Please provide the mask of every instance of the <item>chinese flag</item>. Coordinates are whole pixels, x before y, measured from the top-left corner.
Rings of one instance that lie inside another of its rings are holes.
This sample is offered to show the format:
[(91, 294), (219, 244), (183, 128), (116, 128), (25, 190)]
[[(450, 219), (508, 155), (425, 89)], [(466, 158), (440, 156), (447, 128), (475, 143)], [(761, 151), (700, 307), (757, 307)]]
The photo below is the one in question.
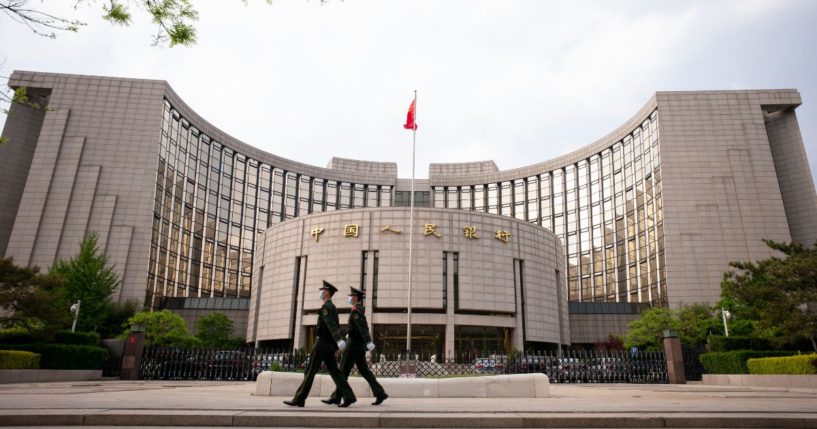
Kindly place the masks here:
[(406, 124), (404, 124), (404, 128), (406, 129), (417, 130), (417, 125), (415, 122), (415, 111), (416, 97), (412, 102), (408, 110)]

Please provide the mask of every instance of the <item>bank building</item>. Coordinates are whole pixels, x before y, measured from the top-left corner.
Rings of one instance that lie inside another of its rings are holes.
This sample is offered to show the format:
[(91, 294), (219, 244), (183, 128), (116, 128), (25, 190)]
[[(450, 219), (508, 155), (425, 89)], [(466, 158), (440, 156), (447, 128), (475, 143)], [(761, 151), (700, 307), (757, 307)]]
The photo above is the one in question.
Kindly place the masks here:
[[(196, 114), (165, 81), (14, 71), (9, 85), (27, 88), (30, 99), (50, 109), (12, 104), (3, 133), (12, 141), (0, 147), (0, 252), (20, 264), (49, 268), (58, 258), (72, 257), (85, 234), (93, 231), (122, 279), (114, 300), (136, 299), (149, 309), (171, 309), (191, 323), (214, 310), (227, 314), (252, 345), (307, 348), (313, 340), (319, 303), (314, 294), (326, 278), (346, 293), (350, 285), (365, 291), (367, 314), (377, 346), (386, 353), (404, 350), (407, 324), (408, 242), (413, 239), (411, 314), (412, 348), (424, 354), (546, 349), (597, 342), (624, 331), (646, 306), (677, 308), (689, 303), (716, 303), (728, 261), (764, 259), (772, 255), (762, 239), (817, 243), (817, 198), (795, 111), (802, 101), (797, 89), (654, 93), (630, 119), (604, 137), (574, 152), (516, 169), (500, 170), (493, 161), (428, 165), (427, 179), (415, 180), (414, 229), (410, 228), (411, 180), (398, 177), (396, 164), (327, 157), (327, 167), (296, 163), (237, 140)], [(340, 312), (349, 311), (344, 299), (335, 298)]]

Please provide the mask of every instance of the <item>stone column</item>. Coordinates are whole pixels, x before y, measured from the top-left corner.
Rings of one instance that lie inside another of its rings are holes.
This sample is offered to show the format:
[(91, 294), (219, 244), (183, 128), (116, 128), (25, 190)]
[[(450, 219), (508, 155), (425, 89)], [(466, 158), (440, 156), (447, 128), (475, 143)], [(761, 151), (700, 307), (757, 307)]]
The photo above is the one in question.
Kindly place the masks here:
[(681, 343), (676, 330), (665, 330), (663, 333), (663, 344), (666, 361), (668, 378), (669, 384), (686, 384), (686, 381)]
[(139, 332), (129, 334), (125, 343), (122, 360), (122, 364), (120, 372), (120, 379), (125, 380), (135, 380), (139, 379), (139, 370), (144, 347), (144, 333)]

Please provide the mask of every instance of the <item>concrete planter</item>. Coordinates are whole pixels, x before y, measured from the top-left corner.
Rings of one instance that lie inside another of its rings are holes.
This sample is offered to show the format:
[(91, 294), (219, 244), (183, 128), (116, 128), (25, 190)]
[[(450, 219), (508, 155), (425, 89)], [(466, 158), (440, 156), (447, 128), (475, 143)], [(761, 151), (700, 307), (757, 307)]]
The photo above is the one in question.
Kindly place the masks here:
[[(428, 378), (403, 379), (399, 378), (377, 378), (390, 397), (398, 398), (549, 398), (549, 379), (544, 373), (463, 377), (436, 379)], [(276, 372), (264, 371), (257, 376), (255, 396), (270, 396), (291, 397), (304, 379), (303, 373)], [(330, 375), (318, 374), (315, 379), (310, 396), (329, 396), (336, 389)], [(357, 397), (372, 397), (371, 391), (366, 381), (360, 377), (349, 377), (349, 383)]]
[(102, 378), (102, 370), (58, 370), (36, 369), (27, 369), (25, 370), (15, 369), (0, 370), (0, 384), (19, 383), (53, 382), (70, 381), (83, 381), (98, 380)]
[(817, 389), (817, 375), (760, 375), (738, 374), (703, 374), (703, 384), (708, 385), (750, 386), (763, 387), (804, 388)]

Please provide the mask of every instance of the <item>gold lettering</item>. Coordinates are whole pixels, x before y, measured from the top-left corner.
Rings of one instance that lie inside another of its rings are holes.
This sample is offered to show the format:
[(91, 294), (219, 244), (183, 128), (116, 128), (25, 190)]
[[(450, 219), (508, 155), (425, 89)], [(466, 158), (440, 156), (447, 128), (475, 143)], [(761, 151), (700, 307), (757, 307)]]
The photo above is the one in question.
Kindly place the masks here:
[(433, 235), (438, 238), (442, 237), (441, 236), (441, 233), (437, 232), (436, 229), (437, 224), (425, 224), (424, 227), (424, 236)]
[(503, 242), (503, 243), (507, 243), (509, 239), (511, 234), (507, 231), (501, 230), (497, 230), (495, 236), (495, 238)]
[(395, 228), (389, 225), (387, 225), (380, 230), (380, 232), (388, 231), (392, 232), (396, 234), (401, 234), (401, 230)]
[(316, 242), (319, 242), (319, 238), (320, 234), (324, 232), (324, 228), (318, 227), (312, 229), (310, 234), (311, 238), (314, 238)]
[(345, 225), (344, 230), (344, 237), (358, 237), (359, 231), (359, 225), (355, 224), (351, 224), (349, 225)]
[(468, 227), (463, 228), (464, 236), (469, 239), (478, 239), (479, 237), (476, 233), (476, 227), (470, 226), (466, 226)]

